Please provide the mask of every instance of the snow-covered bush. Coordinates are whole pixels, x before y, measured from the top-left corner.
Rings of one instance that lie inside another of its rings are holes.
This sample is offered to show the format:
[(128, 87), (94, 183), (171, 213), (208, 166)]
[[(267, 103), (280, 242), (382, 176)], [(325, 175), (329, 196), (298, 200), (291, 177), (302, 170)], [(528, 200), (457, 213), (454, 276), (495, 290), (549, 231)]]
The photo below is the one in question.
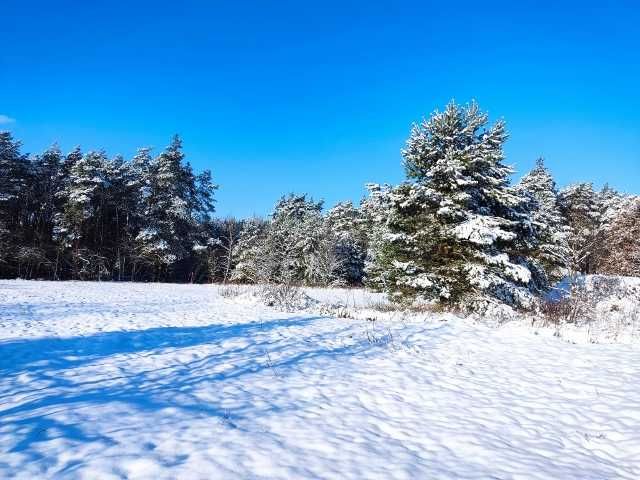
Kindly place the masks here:
[(273, 283), (261, 286), (259, 294), (266, 305), (275, 307), (285, 311), (292, 311), (304, 309), (307, 306), (306, 301), (306, 296), (300, 286), (291, 282), (283, 282), (279, 283)]
[(542, 315), (541, 324), (554, 326), (559, 332), (564, 328), (572, 328), (585, 331), (591, 341), (611, 341), (632, 340), (640, 336), (640, 279), (631, 277), (591, 275), (589, 276), (577, 276), (562, 283), (557, 291), (541, 302), (540, 311)]

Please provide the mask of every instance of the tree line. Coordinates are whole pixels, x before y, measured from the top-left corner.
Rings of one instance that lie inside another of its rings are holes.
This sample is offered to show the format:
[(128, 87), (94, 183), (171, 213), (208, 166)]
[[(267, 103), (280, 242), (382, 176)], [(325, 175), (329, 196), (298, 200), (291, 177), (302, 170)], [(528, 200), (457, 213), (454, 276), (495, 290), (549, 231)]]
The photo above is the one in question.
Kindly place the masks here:
[(207, 227), (213, 212), (215, 186), (208, 171), (196, 176), (189, 164), (185, 163), (180, 139), (176, 136), (167, 148), (154, 158), (149, 149), (141, 149), (129, 162), (121, 157), (108, 158), (104, 151), (82, 152), (78, 147), (64, 156), (55, 145), (39, 155), (28, 156), (20, 152), (20, 144), (6, 131), (0, 137), (0, 273), (2, 277), (93, 280), (190, 280), (199, 275), (199, 260), (192, 250), (195, 244), (207, 238)]
[(402, 154), (407, 180), (398, 185), (368, 185), (368, 193), (358, 206), (345, 201), (325, 211), (322, 203), (304, 195), (283, 195), (268, 218), (214, 218), (215, 186), (209, 170), (196, 175), (184, 156), (180, 139), (175, 136), (168, 147), (155, 157), (149, 149), (140, 149), (132, 159), (110, 158), (102, 151), (83, 152), (78, 148), (65, 155), (55, 146), (38, 155), (26, 156), (8, 131), (0, 134), (0, 278), (202, 282), (237, 282), (312, 285), (363, 285), (383, 291), (399, 301), (416, 299), (475, 309), (497, 302), (528, 309), (538, 296), (567, 275), (581, 273), (640, 275), (640, 202), (638, 197), (620, 194), (608, 186), (597, 192), (590, 183), (577, 183), (559, 191), (542, 158), (515, 186), (509, 181), (513, 171), (504, 162), (503, 145), (507, 138), (505, 122), (490, 123), (487, 115), (474, 103), (459, 106), (453, 102), (413, 127)]

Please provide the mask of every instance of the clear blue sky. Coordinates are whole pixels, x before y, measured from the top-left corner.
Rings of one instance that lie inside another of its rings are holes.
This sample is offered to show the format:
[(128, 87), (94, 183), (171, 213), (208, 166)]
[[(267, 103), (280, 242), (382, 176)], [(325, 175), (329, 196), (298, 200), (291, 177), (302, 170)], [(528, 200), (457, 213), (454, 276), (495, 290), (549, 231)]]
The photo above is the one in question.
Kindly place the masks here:
[(39, 152), (56, 140), (66, 151), (78, 143), (85, 149), (104, 148), (111, 154), (132, 155), (138, 146), (164, 147), (174, 132), (183, 137), (188, 158), (196, 169), (211, 168), (219, 185), (218, 214), (266, 214), (280, 195), (292, 191), (309, 193), (330, 205), (341, 199), (360, 199), (364, 182), (400, 182), (403, 177), (399, 152), (413, 123), (453, 98), (464, 103), (474, 97), (493, 119), (505, 118), (511, 135), (505, 152), (520, 174), (531, 167), (536, 157), (544, 154), (560, 185), (580, 180), (608, 183), (624, 191), (640, 194), (640, 4), (636, 1), (497, 2), (289, 2), (121, 1), (103, 2), (3, 0), (0, 24), (0, 129), (11, 130), (29, 152)]

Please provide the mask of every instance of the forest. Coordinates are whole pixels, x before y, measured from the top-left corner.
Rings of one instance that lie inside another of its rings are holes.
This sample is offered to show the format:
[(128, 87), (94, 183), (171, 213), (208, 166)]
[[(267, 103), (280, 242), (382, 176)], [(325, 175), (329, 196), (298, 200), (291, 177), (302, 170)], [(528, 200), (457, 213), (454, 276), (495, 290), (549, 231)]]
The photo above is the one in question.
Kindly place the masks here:
[(196, 174), (185, 157), (180, 137), (175, 136), (164, 150), (155, 156), (149, 148), (141, 148), (133, 158), (109, 157), (105, 151), (82, 151), (79, 147), (65, 154), (55, 145), (40, 154), (26, 154), (10, 132), (0, 132), (0, 278), (162, 282), (200, 282), (288, 284), (311, 286), (364, 286), (387, 293), (399, 302), (416, 299), (472, 308), (494, 301), (525, 309), (565, 276), (580, 274), (640, 275), (640, 198), (606, 186), (598, 191), (591, 183), (576, 183), (559, 190), (543, 159), (514, 185), (511, 180), (514, 171), (505, 163), (504, 144), (508, 136), (504, 121), (492, 123), (475, 102), (463, 106), (453, 102), (414, 126), (401, 153), (407, 180), (398, 185), (367, 184), (368, 193), (358, 205), (344, 201), (330, 208), (304, 194), (284, 194), (267, 218), (216, 218), (215, 209), (216, 186), (209, 170)]

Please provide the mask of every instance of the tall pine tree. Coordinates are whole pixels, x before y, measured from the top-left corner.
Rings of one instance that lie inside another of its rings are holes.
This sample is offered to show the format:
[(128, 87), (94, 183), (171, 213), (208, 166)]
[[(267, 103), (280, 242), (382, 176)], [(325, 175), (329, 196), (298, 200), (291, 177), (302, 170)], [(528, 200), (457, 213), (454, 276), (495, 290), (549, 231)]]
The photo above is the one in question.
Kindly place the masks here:
[(544, 164), (544, 159), (539, 157), (534, 168), (522, 178), (516, 187), (521, 194), (529, 199), (533, 225), (535, 233), (535, 242), (529, 252), (529, 257), (540, 266), (539, 271), (545, 275), (539, 279), (541, 288), (545, 288), (557, 282), (567, 275), (570, 262), (570, 253), (567, 237), (568, 233), (558, 203), (558, 194), (555, 182), (551, 174)]
[(508, 182), (512, 169), (504, 164), (503, 145), (507, 137), (504, 123), (500, 121), (487, 128), (488, 116), (481, 112), (475, 103), (463, 107), (451, 102), (443, 112), (435, 112), (430, 119), (414, 126), (403, 153), (408, 182), (389, 191), (390, 212), (387, 222), (388, 232), (377, 260), (386, 278), (386, 288), (393, 297), (433, 300), (470, 309), (484, 308), (493, 303), (504, 303), (519, 307), (531, 306), (532, 275), (529, 262), (523, 255), (533, 234), (524, 199)]

